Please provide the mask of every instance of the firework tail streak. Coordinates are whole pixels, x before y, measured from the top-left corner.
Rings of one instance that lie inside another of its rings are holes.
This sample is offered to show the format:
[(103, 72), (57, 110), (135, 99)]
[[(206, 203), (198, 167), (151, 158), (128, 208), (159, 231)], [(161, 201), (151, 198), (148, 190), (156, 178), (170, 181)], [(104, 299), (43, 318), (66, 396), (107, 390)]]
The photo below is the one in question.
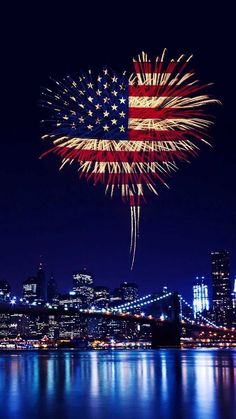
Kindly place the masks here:
[(134, 61), (134, 71), (129, 78), (125, 72), (120, 75), (105, 67), (98, 76), (93, 76), (91, 70), (80, 75), (77, 81), (67, 75), (61, 82), (55, 81), (54, 89), (45, 88), (42, 92), (42, 106), (51, 110), (51, 119), (44, 121), (50, 124), (52, 130), (41, 138), (51, 140), (53, 146), (43, 155), (54, 152), (61, 157), (61, 169), (68, 163), (78, 162), (78, 173), (88, 179), (92, 179), (95, 184), (101, 181), (105, 186), (105, 191), (112, 196), (115, 190), (120, 190), (122, 199), (130, 204), (131, 224), (131, 238), (130, 249), (132, 257), (131, 268), (133, 268), (139, 231), (140, 211), (145, 192), (149, 190), (157, 195), (157, 185), (159, 181), (167, 186), (165, 180), (177, 167), (177, 161), (188, 161), (189, 156), (197, 155), (201, 141), (209, 144), (208, 130), (212, 124), (212, 120), (206, 111), (206, 105), (219, 103), (219, 101), (202, 92), (211, 84), (202, 85), (195, 78), (194, 72), (189, 69), (189, 59), (182, 55), (176, 60), (165, 61), (166, 49), (153, 63), (144, 52)]

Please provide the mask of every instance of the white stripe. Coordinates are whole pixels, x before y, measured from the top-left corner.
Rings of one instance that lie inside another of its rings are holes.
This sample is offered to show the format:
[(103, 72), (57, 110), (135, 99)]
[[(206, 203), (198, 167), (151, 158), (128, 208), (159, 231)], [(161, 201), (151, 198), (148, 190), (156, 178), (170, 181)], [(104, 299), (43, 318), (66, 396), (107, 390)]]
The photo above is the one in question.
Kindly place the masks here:
[(207, 102), (207, 100), (209, 104), (209, 99), (207, 95), (203, 95), (201, 96), (197, 96), (193, 98), (178, 96), (162, 96), (158, 97), (154, 96), (150, 97), (140, 96), (129, 96), (129, 107), (150, 107), (155, 108), (161, 106), (177, 108), (183, 108), (181, 109), (192, 107), (197, 107), (201, 106)]
[(194, 75), (194, 73), (184, 73), (186, 74), (182, 75), (179, 73), (175, 74), (171, 80), (171, 76), (174, 74), (172, 73), (140, 73), (136, 72), (138, 73), (133, 73), (131, 77), (130, 76), (129, 85), (133, 85), (138, 82), (139, 85), (148, 85), (146, 86), (153, 85), (180, 85)]
[(156, 97), (132, 96), (129, 96), (129, 107), (138, 107), (142, 108), (147, 107), (155, 108), (159, 106), (166, 105), (167, 103), (172, 102), (181, 98), (182, 97), (170, 97), (166, 96)]
[(65, 142), (65, 136), (60, 139), (64, 142), (58, 145), (58, 147), (68, 147), (68, 149), (82, 150), (111, 151), (141, 151), (165, 151), (188, 150), (192, 150), (197, 147), (189, 140), (183, 141), (167, 141), (157, 142), (141, 141), (129, 140), (130, 141), (111, 140), (82, 139), (77, 138), (69, 139)]

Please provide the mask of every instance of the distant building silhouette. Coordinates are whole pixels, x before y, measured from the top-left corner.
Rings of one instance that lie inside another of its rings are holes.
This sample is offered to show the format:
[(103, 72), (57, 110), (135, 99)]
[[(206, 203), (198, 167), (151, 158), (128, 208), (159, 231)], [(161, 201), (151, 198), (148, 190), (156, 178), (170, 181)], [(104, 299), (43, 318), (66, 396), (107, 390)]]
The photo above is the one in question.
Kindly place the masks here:
[(75, 293), (75, 295), (81, 298), (83, 307), (85, 308), (90, 306), (93, 301), (94, 296), (93, 279), (93, 275), (86, 270), (86, 268), (83, 269), (83, 270), (75, 272), (73, 275), (73, 290)]
[(111, 294), (110, 297), (110, 303), (111, 307), (116, 307), (114, 306), (118, 305), (122, 303), (122, 298), (121, 289), (119, 288), (115, 288)]
[(40, 262), (37, 273), (36, 278), (37, 276), (38, 281), (40, 297), (39, 298), (44, 301), (47, 301), (47, 284), (44, 271), (42, 262)]
[(230, 275), (229, 252), (225, 250), (221, 251), (211, 251), (212, 275), (212, 291), (213, 309), (215, 320), (217, 324), (226, 326), (230, 324), (231, 320), (232, 310), (231, 298)]
[(55, 280), (53, 275), (51, 275), (47, 283), (47, 300), (50, 304), (51, 303), (58, 297), (58, 293), (57, 284)]
[(137, 284), (129, 282), (122, 282), (120, 288), (121, 288), (121, 292), (122, 300), (125, 302), (130, 302), (138, 298), (139, 292)]
[(98, 309), (107, 308), (109, 304), (110, 296), (108, 287), (102, 286), (97, 286), (95, 287), (94, 288), (94, 298), (93, 303), (94, 307)]
[(41, 298), (41, 290), (38, 278), (33, 276), (32, 276), (23, 282), (23, 299), (25, 303), (31, 303), (29, 304), (40, 302)]
[(4, 280), (0, 280), (0, 302), (3, 301), (9, 301), (11, 297), (11, 287), (8, 282)]
[(232, 300), (233, 308), (236, 309), (236, 278), (235, 276), (234, 282), (234, 286), (232, 294)]

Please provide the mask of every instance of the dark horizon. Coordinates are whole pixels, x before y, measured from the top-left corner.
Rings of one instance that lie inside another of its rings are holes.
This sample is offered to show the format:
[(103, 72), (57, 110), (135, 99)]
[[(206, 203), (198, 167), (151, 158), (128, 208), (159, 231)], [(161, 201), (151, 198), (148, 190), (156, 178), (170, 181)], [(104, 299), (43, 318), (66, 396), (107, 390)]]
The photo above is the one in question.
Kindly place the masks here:
[[(30, 10), (22, 4), (13, 17), (8, 10), (3, 33), (8, 42), (3, 46), (2, 105), (1, 147), (2, 155), (0, 170), (1, 194), (2, 199), (0, 213), (0, 279), (6, 279), (18, 293), (24, 280), (35, 272), (42, 254), (47, 276), (53, 273), (61, 290), (68, 290), (72, 283), (72, 271), (85, 267), (94, 273), (97, 283), (113, 288), (125, 280), (137, 283), (143, 293), (160, 289), (164, 285), (181, 291), (187, 298), (192, 298), (192, 284), (196, 276), (205, 276), (210, 286), (211, 280), (210, 251), (220, 249), (230, 250), (231, 282), (236, 274), (235, 216), (236, 210), (236, 198), (234, 193), (235, 159), (236, 145), (234, 139), (234, 97), (232, 91), (232, 46), (230, 42), (233, 20), (222, 8), (215, 6), (213, 20), (211, 8), (206, 6), (202, 15), (200, 6), (191, 19), (170, 18), (167, 25), (173, 28), (169, 33), (166, 29), (166, 23), (151, 17), (148, 25), (142, 27), (142, 31), (136, 30), (135, 21), (122, 25), (118, 14), (113, 20), (104, 19), (102, 6), (100, 12), (95, 10), (90, 22), (92, 30), (87, 27), (87, 8), (70, 10), (36, 7), (35, 15), (29, 16)], [(153, 57), (160, 54), (165, 46), (168, 50), (168, 58), (176, 57), (182, 53), (194, 54), (192, 64), (202, 82), (214, 82), (210, 92), (224, 104), (213, 111), (216, 116), (212, 136), (213, 149), (202, 144), (198, 159), (192, 159), (191, 165), (182, 164), (179, 171), (169, 179), (170, 191), (161, 186), (159, 198), (149, 195), (142, 209), (141, 230), (134, 269), (130, 272), (129, 237), (129, 210), (116, 195), (112, 200), (104, 194), (104, 189), (78, 179), (76, 167), (66, 168), (59, 173), (59, 160), (54, 154), (39, 161), (39, 157), (49, 146), (39, 138), (44, 133), (40, 121), (45, 116), (39, 105), (41, 87), (50, 85), (49, 77), (60, 79), (68, 73), (74, 76), (82, 69), (92, 68), (96, 71), (106, 64), (116, 70), (131, 69), (132, 58), (144, 49)]]

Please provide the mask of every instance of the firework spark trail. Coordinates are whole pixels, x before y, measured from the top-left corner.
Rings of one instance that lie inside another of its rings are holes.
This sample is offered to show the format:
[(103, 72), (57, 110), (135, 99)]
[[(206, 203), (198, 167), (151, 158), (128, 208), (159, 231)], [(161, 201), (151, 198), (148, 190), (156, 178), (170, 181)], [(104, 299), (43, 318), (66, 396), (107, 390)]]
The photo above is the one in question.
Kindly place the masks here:
[(211, 84), (201, 85), (189, 67), (191, 56), (187, 58), (182, 54), (178, 59), (165, 63), (166, 49), (153, 63), (148, 58), (147, 54), (143, 53), (133, 62), (135, 71), (128, 78), (125, 72), (119, 76), (113, 71), (106, 68), (96, 77), (89, 71), (80, 75), (77, 82), (67, 75), (62, 82), (55, 81), (56, 89), (44, 89), (42, 105), (51, 111), (51, 120), (47, 121), (51, 126), (51, 132), (42, 138), (51, 140), (54, 146), (44, 154), (54, 152), (61, 157), (61, 169), (67, 164), (77, 162), (79, 175), (95, 183), (102, 182), (105, 186), (105, 192), (112, 196), (119, 189), (123, 201), (129, 202), (131, 221), (131, 240), (130, 249), (132, 256), (131, 266), (133, 267), (139, 230), (141, 204), (148, 190), (157, 195), (157, 184), (161, 183), (167, 186), (165, 179), (177, 170), (177, 161), (189, 161), (189, 157), (197, 155), (201, 142), (209, 143), (208, 129), (212, 126), (212, 121), (206, 110), (208, 106), (220, 102), (203, 92)]

